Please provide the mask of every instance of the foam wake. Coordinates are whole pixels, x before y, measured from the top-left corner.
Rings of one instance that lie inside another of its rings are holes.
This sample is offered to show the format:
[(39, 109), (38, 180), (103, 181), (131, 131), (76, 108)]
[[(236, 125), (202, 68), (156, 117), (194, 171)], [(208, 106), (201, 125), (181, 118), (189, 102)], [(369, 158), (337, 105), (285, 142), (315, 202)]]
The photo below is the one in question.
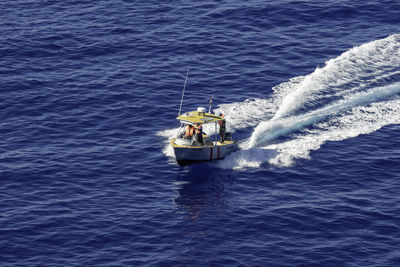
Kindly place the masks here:
[[(365, 134), (371, 133), (388, 124), (400, 124), (400, 35), (396, 34), (383, 39), (364, 44), (353, 48), (336, 58), (327, 61), (324, 67), (318, 68), (311, 74), (294, 78), (273, 88), (273, 96), (267, 99), (251, 99), (241, 102), (220, 105), (216, 111), (226, 114), (228, 130), (233, 132), (242, 129), (252, 129), (251, 137), (241, 142), (241, 150), (228, 156), (223, 160), (215, 164), (221, 168), (232, 168), (257, 167), (263, 164), (272, 164), (282, 166), (290, 166), (298, 159), (310, 157), (310, 151), (318, 149), (327, 141), (339, 141)], [(170, 152), (164, 151), (171, 156)]]
[(229, 168), (257, 167), (266, 163), (284, 166), (289, 166), (294, 163), (296, 159), (309, 158), (309, 151), (319, 149), (326, 141), (340, 141), (363, 134), (371, 133), (386, 125), (400, 123), (400, 102), (398, 98), (400, 91), (400, 35), (395, 34), (384, 39), (375, 41), (356, 47), (329, 61), (322, 68), (318, 68), (311, 74), (294, 78), (273, 88), (274, 94), (270, 100), (258, 99), (248, 100), (243, 103), (234, 103), (220, 106), (221, 112), (233, 114), (239, 114), (233, 122), (236, 129), (251, 126), (248, 121), (252, 120), (255, 127), (250, 138), (242, 143), (242, 150), (230, 155), (224, 160), (218, 163), (220, 167)]

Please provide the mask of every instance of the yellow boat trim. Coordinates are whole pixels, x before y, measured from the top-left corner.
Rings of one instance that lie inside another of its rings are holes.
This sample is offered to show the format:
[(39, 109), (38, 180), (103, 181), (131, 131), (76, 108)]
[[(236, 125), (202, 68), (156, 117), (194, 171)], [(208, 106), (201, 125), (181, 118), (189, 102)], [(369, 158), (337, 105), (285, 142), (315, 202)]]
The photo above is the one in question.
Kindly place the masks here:
[(214, 122), (224, 119), (222, 116), (217, 116), (217, 115), (204, 112), (195, 111), (191, 111), (183, 114), (177, 117), (177, 120), (187, 123), (192, 124), (198, 123), (202, 124)]

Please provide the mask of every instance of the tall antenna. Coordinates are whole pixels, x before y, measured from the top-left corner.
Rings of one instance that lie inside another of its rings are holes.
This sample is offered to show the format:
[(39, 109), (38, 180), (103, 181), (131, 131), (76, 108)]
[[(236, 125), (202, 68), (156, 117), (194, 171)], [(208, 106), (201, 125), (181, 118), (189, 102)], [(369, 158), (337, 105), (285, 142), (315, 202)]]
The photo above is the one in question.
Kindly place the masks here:
[(184, 85), (184, 86), (181, 99), (180, 105), (179, 109), (178, 116), (180, 116), (181, 109), (183, 101), (183, 99), (184, 95), (187, 82), (188, 75), (189, 71), (190, 68), (188, 67), (185, 80)]
[(212, 112), (211, 111), (212, 105), (213, 97), (212, 95), (209, 101), (209, 108), (208, 113)]

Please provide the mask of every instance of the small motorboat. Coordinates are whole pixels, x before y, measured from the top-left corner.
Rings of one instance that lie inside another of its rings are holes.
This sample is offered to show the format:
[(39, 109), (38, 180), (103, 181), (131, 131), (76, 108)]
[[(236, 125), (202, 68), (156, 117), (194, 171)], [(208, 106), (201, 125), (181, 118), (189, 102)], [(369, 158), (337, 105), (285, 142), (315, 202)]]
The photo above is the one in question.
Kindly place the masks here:
[[(238, 150), (238, 145), (237, 141), (233, 139), (231, 133), (227, 132), (225, 134), (223, 142), (218, 140), (218, 122), (224, 119), (225, 117), (210, 113), (207, 113), (205, 108), (200, 107), (195, 111), (187, 112), (177, 117), (181, 124), (176, 136), (171, 139), (170, 143), (174, 151), (176, 159), (179, 165), (185, 165), (198, 162), (217, 160), (222, 159), (231, 152)], [(215, 124), (215, 136), (208, 136), (205, 132), (200, 133), (202, 138), (198, 138), (197, 133), (190, 136), (187, 135), (187, 127), (198, 127), (207, 124)]]

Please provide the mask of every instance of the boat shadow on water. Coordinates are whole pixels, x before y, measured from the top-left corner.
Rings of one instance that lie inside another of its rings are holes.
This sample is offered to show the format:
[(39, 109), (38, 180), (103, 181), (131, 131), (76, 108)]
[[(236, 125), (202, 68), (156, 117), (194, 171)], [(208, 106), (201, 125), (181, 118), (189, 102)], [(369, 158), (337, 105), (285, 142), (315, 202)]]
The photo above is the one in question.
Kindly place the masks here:
[(223, 172), (223, 170), (212, 167), (209, 163), (201, 163), (184, 167), (188, 169), (178, 174), (175, 181), (177, 195), (174, 200), (174, 204), (177, 210), (186, 214), (191, 219), (195, 219), (201, 216), (208, 214), (207, 210), (218, 210), (220, 211), (225, 209), (226, 202), (225, 197), (226, 194), (225, 189), (225, 185), (231, 182), (230, 175)]
[(223, 160), (215, 160), (212, 161), (197, 162), (193, 164), (189, 164), (181, 167), (184, 168), (177, 175), (176, 179), (177, 181), (193, 183), (199, 184), (200, 183), (204, 183), (215, 180), (224, 181), (231, 176), (231, 172), (220, 168), (215, 165)]

